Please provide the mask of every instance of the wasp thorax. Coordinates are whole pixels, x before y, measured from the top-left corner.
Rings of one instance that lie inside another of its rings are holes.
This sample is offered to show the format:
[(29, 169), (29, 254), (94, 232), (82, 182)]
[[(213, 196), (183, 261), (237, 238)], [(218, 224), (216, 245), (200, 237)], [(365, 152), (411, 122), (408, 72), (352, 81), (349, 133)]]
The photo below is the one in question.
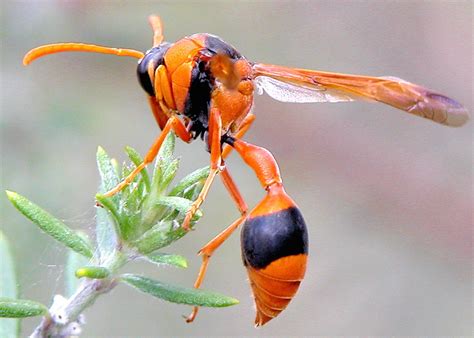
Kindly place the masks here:
[(150, 77), (150, 73), (153, 77), (155, 71), (158, 66), (164, 63), (164, 55), (171, 45), (170, 43), (163, 43), (158, 46), (151, 49), (146, 52), (144, 57), (139, 61), (137, 69), (137, 73), (140, 84), (145, 91), (151, 96), (155, 96), (155, 92), (154, 88), (153, 83)]

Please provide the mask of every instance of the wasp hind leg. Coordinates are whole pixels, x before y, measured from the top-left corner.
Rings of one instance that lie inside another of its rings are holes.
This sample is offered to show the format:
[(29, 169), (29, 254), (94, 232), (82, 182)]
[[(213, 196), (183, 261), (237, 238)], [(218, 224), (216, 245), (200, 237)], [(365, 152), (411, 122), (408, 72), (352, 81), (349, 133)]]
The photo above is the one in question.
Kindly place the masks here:
[[(247, 216), (247, 212), (248, 208), (230, 174), (225, 167), (220, 174), (226, 188), (239, 209), (241, 216), (225, 229), (200, 249), (198, 255), (202, 256), (202, 263), (198, 275), (194, 284), (194, 288), (200, 288), (205, 276), (210, 259), (213, 254), (232, 234), (245, 220)], [(186, 317), (186, 322), (192, 322), (196, 317), (199, 307), (196, 306), (188, 317)]]
[[(202, 256), (202, 263), (198, 275), (194, 284), (194, 288), (200, 288), (204, 279), (210, 259), (213, 254), (231, 235), (245, 220), (247, 215), (248, 207), (240, 193), (227, 168), (225, 165), (220, 175), (224, 185), (234, 201), (241, 214), (241, 216), (199, 250), (198, 255)], [(239, 129), (235, 135), (235, 138), (241, 138), (248, 130), (255, 119), (255, 115), (249, 113), (243, 121)], [(196, 306), (190, 315), (186, 317), (186, 322), (190, 323), (194, 320), (200, 308)], [(222, 153), (222, 160), (226, 158), (230, 153), (232, 149), (231, 145), (225, 144)]]

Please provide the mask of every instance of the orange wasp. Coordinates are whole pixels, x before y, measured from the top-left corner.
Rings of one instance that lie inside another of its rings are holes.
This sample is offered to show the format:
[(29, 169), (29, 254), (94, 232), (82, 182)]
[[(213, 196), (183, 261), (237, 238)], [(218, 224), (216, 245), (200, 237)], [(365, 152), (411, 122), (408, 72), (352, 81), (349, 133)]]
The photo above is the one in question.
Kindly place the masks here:
[[(163, 42), (161, 19), (157, 16), (150, 16), (149, 21), (154, 32), (152, 48), (146, 52), (78, 43), (64, 43), (45, 45), (34, 49), (26, 54), (23, 61), (25, 65), (44, 55), (68, 51), (101, 53), (139, 58), (137, 71), (139, 82), (147, 94), (151, 109), (162, 132), (146, 155), (143, 161), (128, 177), (105, 195), (110, 197), (128, 185), (141, 170), (155, 158), (167, 134), (172, 131), (187, 144), (198, 138), (204, 140), (210, 156), (210, 172), (201, 192), (187, 213), (182, 227), (188, 231), (191, 218), (205, 200), (211, 185), (218, 173), (241, 214), (240, 217), (203, 247), (199, 252), (203, 259), (194, 287), (199, 288), (203, 281), (211, 255), (242, 223), (241, 244), (243, 262), (247, 270), (256, 306), (256, 326), (263, 325), (283, 311), (294, 296), (305, 274), (308, 251), (307, 229), (302, 215), (296, 204), (285, 192), (276, 160), (268, 150), (241, 140), (256, 117), (251, 111), (255, 92), (266, 93), (276, 100), (287, 102), (335, 102), (359, 100), (377, 101), (448, 126), (461, 126), (469, 119), (466, 109), (455, 100), (395, 77), (375, 77), (341, 74), (294, 68), (250, 62), (233, 47), (214, 35), (203, 33), (191, 35), (173, 43)], [(250, 213), (224, 162), (232, 149), (236, 150), (243, 159), (255, 172), (267, 194)], [(196, 306), (186, 321), (193, 322), (198, 310)]]

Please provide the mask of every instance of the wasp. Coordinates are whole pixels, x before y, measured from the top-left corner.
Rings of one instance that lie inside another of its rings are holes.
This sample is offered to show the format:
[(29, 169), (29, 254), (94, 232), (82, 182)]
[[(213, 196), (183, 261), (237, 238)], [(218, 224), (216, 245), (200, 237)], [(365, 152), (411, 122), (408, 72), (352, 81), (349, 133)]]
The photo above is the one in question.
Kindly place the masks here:
[[(161, 132), (140, 164), (119, 184), (104, 195), (111, 196), (133, 181), (134, 177), (155, 158), (167, 134), (173, 132), (187, 144), (198, 138), (203, 140), (210, 155), (210, 172), (199, 195), (190, 208), (181, 226), (188, 231), (191, 218), (204, 201), (215, 178), (219, 175), (241, 214), (239, 218), (199, 250), (203, 260), (194, 287), (199, 288), (203, 281), (211, 255), (242, 223), (241, 244), (243, 263), (247, 270), (256, 306), (255, 326), (263, 325), (283, 311), (295, 295), (305, 274), (308, 255), (308, 236), (305, 221), (297, 205), (285, 191), (277, 162), (271, 153), (264, 148), (245, 142), (242, 138), (255, 119), (252, 109), (255, 93), (261, 94), (265, 92), (274, 99), (284, 102), (337, 102), (359, 100), (377, 101), (447, 126), (462, 126), (468, 119), (467, 109), (453, 99), (395, 77), (373, 77), (326, 72), (250, 62), (232, 46), (215, 35), (204, 33), (191, 35), (173, 43), (164, 42), (161, 19), (157, 16), (149, 16), (149, 22), (153, 31), (153, 47), (144, 53), (130, 49), (115, 48), (79, 43), (60, 43), (41, 46), (28, 52), (23, 59), (24, 66), (44, 55), (68, 51), (100, 53), (139, 58), (137, 72), (139, 82), (147, 94), (149, 104)], [(233, 149), (254, 171), (266, 194), (250, 212), (224, 161)], [(188, 323), (193, 321), (198, 311), (196, 306), (187, 318)]]

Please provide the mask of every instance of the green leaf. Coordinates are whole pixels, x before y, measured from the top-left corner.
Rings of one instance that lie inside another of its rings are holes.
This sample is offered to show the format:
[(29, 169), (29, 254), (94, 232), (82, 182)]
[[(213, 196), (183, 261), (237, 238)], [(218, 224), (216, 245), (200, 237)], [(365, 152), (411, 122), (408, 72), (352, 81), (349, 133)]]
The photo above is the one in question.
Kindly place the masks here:
[(174, 187), (168, 195), (171, 196), (179, 196), (183, 197), (184, 191), (188, 189), (192, 186), (204, 180), (208, 177), (210, 171), (210, 167), (208, 165), (207, 167), (201, 168), (186, 176)]
[[(16, 299), (18, 296), (18, 290), (16, 278), (16, 273), (13, 259), (9, 243), (3, 232), (0, 231), (0, 297), (4, 297), (12, 299)], [(20, 330), (20, 322), (16, 319), (4, 319), (0, 321), (0, 337), (15, 337), (19, 336)]]
[[(180, 197), (172, 196), (162, 196), (155, 204), (166, 207), (170, 209), (169, 213), (163, 215), (159, 214), (161, 220), (137, 239), (132, 242), (132, 245), (137, 248), (140, 253), (144, 254), (148, 254), (163, 247), (168, 245), (184, 236), (187, 232), (179, 226), (184, 219), (186, 213), (192, 204), (192, 201)], [(198, 209), (191, 220), (190, 228), (193, 227), (202, 215), (201, 211)]]
[(171, 221), (165, 222), (160, 222), (147, 231), (138, 239), (132, 242), (132, 246), (136, 247), (139, 252), (146, 255), (163, 247), (167, 246), (182, 237), (187, 233), (184, 229), (180, 227), (179, 223)]
[(175, 136), (173, 132), (172, 132), (167, 135), (167, 136), (163, 142), (159, 152), (157, 156), (157, 158), (162, 159), (166, 162), (169, 162), (173, 157), (173, 155), (175, 147), (176, 140)]
[(175, 137), (173, 133), (170, 133), (165, 139), (156, 158), (153, 172), (153, 176), (150, 193), (145, 196), (140, 206), (141, 215), (140, 220), (141, 228), (137, 233), (142, 233), (148, 230), (161, 219), (166, 208), (161, 207), (157, 205), (156, 200), (160, 198), (167, 188), (170, 183), (174, 178), (178, 169), (179, 164), (179, 160), (173, 158), (173, 153), (175, 145)]
[(39, 316), (48, 314), (48, 310), (47, 307), (40, 303), (34, 301), (28, 300), (18, 299), (4, 298), (0, 298), (0, 318), (19, 318)]
[(234, 305), (240, 302), (236, 299), (216, 293), (199, 289), (181, 287), (172, 285), (141, 276), (130, 274), (126, 274), (121, 276), (121, 281), (126, 283), (143, 292), (164, 300), (174, 303), (209, 307), (224, 307)]
[(162, 253), (154, 253), (143, 256), (143, 257), (150, 262), (154, 263), (159, 265), (162, 264), (170, 265), (181, 268), (187, 268), (188, 264), (186, 258), (182, 256), (178, 255)]
[[(145, 167), (135, 179), (133, 183), (123, 190), (123, 194), (124, 192), (126, 197), (121, 199), (126, 201), (122, 203), (123, 207), (125, 213), (129, 216), (137, 215), (139, 213), (137, 211), (141, 204), (144, 197), (144, 194), (150, 192), (151, 184), (147, 169)], [(130, 147), (126, 147), (125, 150), (131, 161), (133, 162), (134, 166), (127, 174), (129, 173), (143, 162), (142, 158), (137, 151)], [(139, 222), (139, 218), (132, 220), (128, 223), (135, 223)]]
[(118, 178), (119, 182), (122, 178), (120, 175), (120, 167), (118, 161), (114, 158), (113, 158), (109, 160), (115, 172), (115, 174)]
[(167, 180), (165, 180), (165, 176), (169, 176), (168, 168), (173, 158), (173, 154), (175, 146), (175, 138), (174, 133), (169, 133), (163, 142), (157, 156), (154, 169), (152, 182), (152, 186), (151, 190), (159, 193), (165, 190), (167, 187), (162, 183)]
[(86, 266), (78, 269), (75, 272), (76, 277), (79, 278), (85, 277), (93, 279), (103, 279), (109, 277), (111, 273), (107, 268), (98, 266)]
[(203, 188), (205, 183), (204, 181), (201, 181), (193, 185), (189, 188), (185, 189), (182, 195), (182, 197), (194, 201), (199, 195)]
[(166, 166), (164, 166), (161, 180), (160, 185), (161, 189), (163, 190), (167, 188), (171, 182), (175, 177), (177, 173), (177, 171), (179, 167), (179, 161), (178, 159), (174, 159), (166, 164)]
[(100, 262), (104, 262), (111, 256), (116, 249), (118, 245), (118, 239), (117, 234), (115, 229), (116, 225), (114, 219), (112, 219), (104, 208), (98, 207), (96, 209), (96, 237), (97, 247), (99, 252)]
[(103, 148), (99, 146), (97, 150), (96, 157), (97, 164), (101, 178), (101, 183), (100, 192), (104, 193), (112, 189), (121, 182), (117, 174), (117, 170), (112, 163), (110, 158)]
[(115, 231), (118, 237), (122, 237), (122, 229), (124, 221), (123, 221), (116, 204), (114, 203), (113, 198), (116, 196), (108, 197), (104, 197), (106, 196), (97, 193), (95, 197), (97, 202), (99, 202), (101, 206), (110, 212), (110, 214), (114, 221), (113, 223)]
[[(143, 159), (137, 151), (131, 147), (127, 146), (125, 149), (126, 152), (131, 161), (137, 166), (141, 164), (143, 161)], [(151, 185), (150, 179), (148, 173), (146, 169), (145, 169), (140, 172), (140, 174), (143, 179), (145, 185), (147, 189), (147, 191), (150, 191), (150, 183)]]
[[(190, 208), (193, 202), (187, 199), (181, 197), (171, 196), (162, 196), (157, 202), (157, 204), (165, 206), (171, 209), (175, 210), (184, 215)], [(202, 212), (198, 209), (193, 217), (193, 220), (198, 219), (202, 216)]]
[(17, 209), (34, 223), (40, 227), (43, 231), (51, 236), (58, 241), (75, 251), (89, 258), (93, 256), (93, 251), (90, 245), (80, 236), (62, 222), (41, 208), (24, 197), (14, 192), (6, 191), (8, 198)]
[(75, 275), (75, 271), (80, 267), (88, 264), (89, 260), (83, 256), (71, 250), (68, 253), (65, 270), (64, 274), (65, 282), (65, 292), (66, 296), (72, 296), (76, 291), (80, 282)]
[[(122, 221), (117, 208), (122, 192), (119, 192), (113, 196), (109, 197), (104, 197), (102, 194), (116, 187), (120, 183), (119, 170), (119, 166), (116, 160), (110, 158), (103, 148), (99, 146), (96, 155), (96, 159), (99, 172), (101, 179), (101, 183), (99, 189), (99, 194), (96, 195), (96, 200), (110, 212), (114, 219), (115, 223), (111, 224), (107, 222), (99, 221), (96, 224), (97, 241), (105, 246), (101, 248), (99, 245), (99, 250), (103, 252), (106, 246), (109, 245), (114, 237), (120, 236), (120, 224)], [(112, 229), (108, 228), (113, 224), (116, 235), (112, 237), (110, 241), (104, 239), (112, 234)]]

